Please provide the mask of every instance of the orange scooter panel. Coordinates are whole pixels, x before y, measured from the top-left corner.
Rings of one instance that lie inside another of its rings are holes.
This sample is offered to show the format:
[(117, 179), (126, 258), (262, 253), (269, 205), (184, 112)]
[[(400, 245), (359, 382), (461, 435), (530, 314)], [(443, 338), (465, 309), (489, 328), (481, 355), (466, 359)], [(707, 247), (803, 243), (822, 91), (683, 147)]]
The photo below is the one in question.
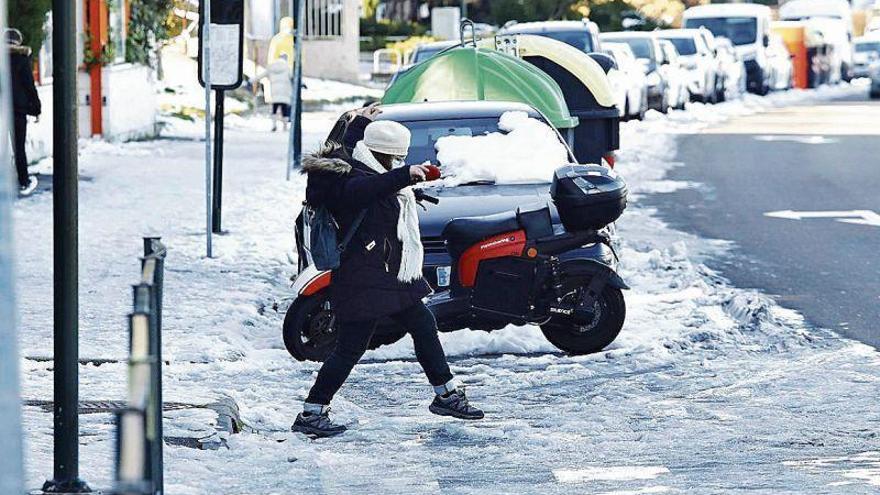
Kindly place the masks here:
[(518, 230), (494, 236), (470, 247), (461, 255), (458, 267), (460, 284), (464, 287), (474, 287), (479, 261), (509, 256), (521, 256), (525, 248), (527, 238), (524, 230)]

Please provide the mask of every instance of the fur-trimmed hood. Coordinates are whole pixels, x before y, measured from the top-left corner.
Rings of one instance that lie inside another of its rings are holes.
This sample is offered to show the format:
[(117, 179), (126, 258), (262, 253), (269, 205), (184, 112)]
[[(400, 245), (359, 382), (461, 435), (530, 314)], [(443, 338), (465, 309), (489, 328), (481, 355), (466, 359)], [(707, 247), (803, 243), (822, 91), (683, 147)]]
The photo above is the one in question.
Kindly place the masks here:
[(29, 46), (6, 44), (10, 54), (15, 55), (19, 55), (30, 56), (32, 52), (31, 48)]
[(349, 173), (353, 167), (349, 163), (340, 158), (333, 156), (338, 148), (324, 145), (319, 151), (304, 156), (302, 162), (302, 173), (317, 172), (328, 172), (343, 175)]

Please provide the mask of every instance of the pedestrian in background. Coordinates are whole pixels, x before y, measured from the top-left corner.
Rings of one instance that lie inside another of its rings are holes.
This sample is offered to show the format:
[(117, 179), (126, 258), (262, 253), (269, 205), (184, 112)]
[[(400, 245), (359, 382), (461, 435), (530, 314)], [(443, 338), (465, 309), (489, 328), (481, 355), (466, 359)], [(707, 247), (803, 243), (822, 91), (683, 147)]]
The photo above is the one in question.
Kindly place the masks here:
[(7, 29), (5, 35), (10, 57), (10, 68), (13, 108), (13, 124), (12, 135), (14, 159), (19, 185), (19, 193), (24, 196), (31, 194), (37, 186), (37, 178), (28, 174), (28, 160), (26, 154), (26, 147), (28, 116), (33, 116), (38, 118), (41, 113), (41, 104), (33, 76), (33, 61), (30, 47), (24, 46), (22, 33), (16, 29)]
[(282, 121), (282, 127), (286, 130), (290, 121), (291, 109), (290, 104), (292, 93), (292, 86), (291, 75), (287, 55), (286, 53), (281, 53), (279, 58), (270, 63), (266, 70), (256, 75), (256, 80), (268, 79), (268, 84), (264, 84), (264, 89), (268, 89), (263, 93), (268, 95), (266, 101), (272, 105), (272, 111), (273, 123), (272, 132), (277, 131), (278, 121)]

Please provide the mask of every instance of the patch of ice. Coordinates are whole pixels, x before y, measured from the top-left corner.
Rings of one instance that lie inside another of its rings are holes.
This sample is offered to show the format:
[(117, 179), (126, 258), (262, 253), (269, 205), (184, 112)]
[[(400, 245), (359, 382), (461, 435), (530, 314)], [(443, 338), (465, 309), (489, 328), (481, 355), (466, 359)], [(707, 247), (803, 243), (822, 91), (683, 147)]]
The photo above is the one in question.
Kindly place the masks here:
[(663, 466), (599, 466), (576, 469), (563, 469), (553, 470), (554, 477), (561, 483), (582, 483), (588, 481), (614, 481), (645, 480), (654, 479), (661, 475), (669, 473), (669, 469)]

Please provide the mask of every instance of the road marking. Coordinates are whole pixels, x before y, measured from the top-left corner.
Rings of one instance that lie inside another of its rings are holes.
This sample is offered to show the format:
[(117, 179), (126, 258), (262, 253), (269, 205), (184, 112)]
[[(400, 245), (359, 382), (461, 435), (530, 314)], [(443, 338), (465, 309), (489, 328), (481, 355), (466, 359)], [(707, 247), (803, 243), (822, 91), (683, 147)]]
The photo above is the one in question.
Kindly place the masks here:
[(830, 139), (824, 136), (814, 135), (816, 136), (781, 135), (766, 135), (764, 136), (755, 136), (754, 139), (767, 142), (784, 141), (794, 142), (804, 144), (832, 144), (840, 141), (837, 139)]
[(813, 218), (830, 218), (835, 219), (839, 222), (880, 227), (880, 214), (870, 210), (829, 211), (804, 211), (782, 210), (764, 213), (765, 216), (775, 218), (798, 220)]

